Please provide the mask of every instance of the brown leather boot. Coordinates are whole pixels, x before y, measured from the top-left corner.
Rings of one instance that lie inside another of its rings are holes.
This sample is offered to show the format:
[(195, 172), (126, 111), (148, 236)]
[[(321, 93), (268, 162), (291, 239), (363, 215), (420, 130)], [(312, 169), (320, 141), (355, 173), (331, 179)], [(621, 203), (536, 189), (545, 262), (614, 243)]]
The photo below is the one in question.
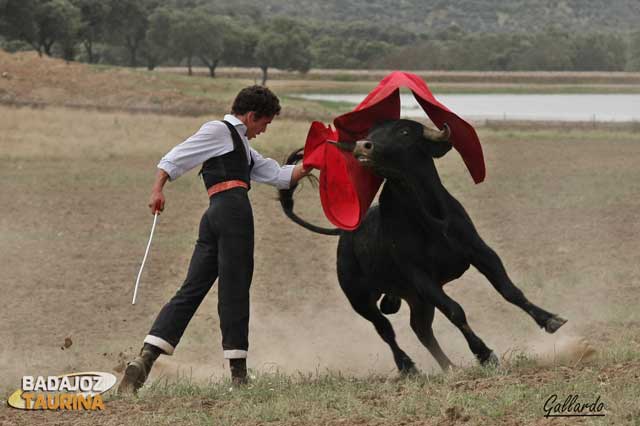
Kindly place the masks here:
[(162, 350), (152, 345), (145, 343), (138, 356), (128, 364), (124, 372), (124, 376), (120, 383), (117, 392), (119, 394), (135, 394), (142, 386), (144, 384), (155, 361), (162, 352)]
[(231, 372), (232, 382), (235, 385), (244, 385), (248, 383), (247, 371), (246, 364), (246, 359), (242, 358), (237, 359), (230, 359), (229, 362)]

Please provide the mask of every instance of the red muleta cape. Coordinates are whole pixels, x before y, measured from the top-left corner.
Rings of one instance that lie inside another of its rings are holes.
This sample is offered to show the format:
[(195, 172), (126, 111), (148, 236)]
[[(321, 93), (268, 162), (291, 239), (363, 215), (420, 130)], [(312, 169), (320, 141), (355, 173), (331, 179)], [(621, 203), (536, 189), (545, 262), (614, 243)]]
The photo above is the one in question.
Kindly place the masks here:
[(329, 221), (341, 229), (352, 230), (359, 226), (383, 180), (359, 164), (351, 154), (340, 150), (331, 144), (327, 140), (351, 142), (366, 138), (371, 127), (378, 122), (400, 118), (400, 86), (409, 88), (418, 102), (434, 124), (441, 129), (446, 122), (452, 131), (450, 140), (463, 159), (475, 183), (481, 183), (485, 177), (485, 168), (482, 150), (477, 134), (472, 126), (435, 99), (424, 81), (415, 74), (395, 71), (385, 77), (373, 91), (351, 112), (342, 115), (334, 119), (335, 129), (316, 121), (312, 123), (306, 140), (303, 163), (306, 168), (312, 167), (320, 170), (320, 196), (324, 212)]

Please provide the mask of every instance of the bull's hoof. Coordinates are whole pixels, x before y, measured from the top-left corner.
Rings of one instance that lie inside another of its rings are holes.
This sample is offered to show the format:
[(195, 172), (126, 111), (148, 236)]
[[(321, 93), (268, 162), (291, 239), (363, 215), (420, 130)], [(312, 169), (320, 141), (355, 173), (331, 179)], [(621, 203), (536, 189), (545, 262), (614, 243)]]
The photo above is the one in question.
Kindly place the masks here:
[(550, 333), (554, 333), (563, 325), (568, 321), (556, 315), (555, 315), (550, 318), (547, 321), (544, 328), (546, 332)]
[(457, 365), (452, 363), (445, 367), (442, 367), (443, 372), (451, 372), (459, 370), (461, 367)]
[(380, 309), (383, 314), (387, 315), (394, 314), (398, 312), (401, 306), (401, 298), (394, 296), (392, 296), (385, 294), (382, 299), (380, 303)]
[(401, 376), (408, 376), (412, 375), (419, 374), (419, 372), (411, 358), (404, 354), (395, 359), (397, 367)]
[(484, 366), (488, 366), (497, 367), (501, 364), (500, 363), (498, 356), (494, 353), (496, 352), (491, 351), (489, 355), (485, 360), (481, 361), (481, 365)]
[(413, 364), (400, 370), (400, 376), (401, 378), (414, 377), (420, 375), (420, 372)]

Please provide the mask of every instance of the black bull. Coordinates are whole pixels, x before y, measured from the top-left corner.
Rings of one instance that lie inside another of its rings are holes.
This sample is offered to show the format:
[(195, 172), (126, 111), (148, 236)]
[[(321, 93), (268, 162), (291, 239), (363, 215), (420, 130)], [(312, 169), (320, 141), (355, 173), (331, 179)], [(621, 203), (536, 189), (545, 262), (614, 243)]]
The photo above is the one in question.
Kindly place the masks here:
[[(371, 130), (367, 139), (353, 143), (336, 143), (340, 149), (352, 151), (358, 161), (386, 180), (379, 198), (379, 204), (370, 208), (360, 226), (352, 232), (315, 227), (293, 214), (293, 189), (280, 191), (280, 200), (285, 213), (297, 223), (315, 232), (340, 236), (337, 253), (337, 271), (340, 285), (354, 310), (373, 323), (377, 332), (391, 348), (397, 368), (403, 373), (415, 372), (414, 362), (397, 344), (392, 326), (384, 314), (397, 313), (403, 298), (410, 306), (410, 325), (423, 345), (428, 349), (443, 369), (453, 366), (433, 335), (432, 325), (435, 307), (442, 312), (463, 334), (472, 352), (482, 364), (499, 362), (497, 357), (474, 332), (468, 324), (463, 308), (443, 291), (444, 284), (458, 278), (473, 264), (505, 299), (528, 313), (540, 327), (552, 334), (567, 321), (531, 303), (509, 278), (499, 257), (480, 237), (465, 209), (442, 185), (433, 160), (446, 154), (451, 148), (449, 127), (437, 132), (411, 120), (396, 120), (379, 124)], [(290, 155), (287, 163), (291, 164), (301, 160), (301, 150)], [(376, 304), (383, 295), (379, 308)]]

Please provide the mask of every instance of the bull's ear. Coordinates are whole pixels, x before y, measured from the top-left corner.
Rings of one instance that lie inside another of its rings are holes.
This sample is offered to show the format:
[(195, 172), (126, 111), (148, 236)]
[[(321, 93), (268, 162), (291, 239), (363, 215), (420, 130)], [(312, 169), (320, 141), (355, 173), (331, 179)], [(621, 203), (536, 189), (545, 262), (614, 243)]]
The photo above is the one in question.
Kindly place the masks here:
[(451, 142), (447, 141), (436, 141), (438, 142), (430, 141), (425, 142), (429, 145), (432, 157), (435, 158), (440, 158), (446, 154), (452, 147)]

